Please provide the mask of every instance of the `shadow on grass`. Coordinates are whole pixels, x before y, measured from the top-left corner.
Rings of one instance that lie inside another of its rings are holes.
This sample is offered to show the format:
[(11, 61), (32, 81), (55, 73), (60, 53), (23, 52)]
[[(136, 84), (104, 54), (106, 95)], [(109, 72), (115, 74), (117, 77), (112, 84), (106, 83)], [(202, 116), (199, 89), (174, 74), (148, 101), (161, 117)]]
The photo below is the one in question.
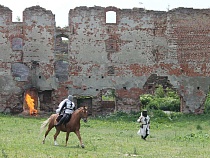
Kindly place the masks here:
[(66, 145), (68, 146), (62, 145), (53, 145), (54, 147), (65, 148), (78, 148), (85, 149), (83, 148), (79, 145), (73, 145), (75, 146), (71, 145)]

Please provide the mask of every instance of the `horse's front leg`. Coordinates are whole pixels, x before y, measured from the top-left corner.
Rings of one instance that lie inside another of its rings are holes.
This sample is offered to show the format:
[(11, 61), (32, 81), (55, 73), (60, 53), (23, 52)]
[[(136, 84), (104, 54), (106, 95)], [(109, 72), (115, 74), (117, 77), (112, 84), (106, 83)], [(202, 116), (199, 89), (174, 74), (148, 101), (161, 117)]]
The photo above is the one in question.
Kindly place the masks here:
[(80, 135), (80, 131), (78, 130), (79, 131), (75, 131), (75, 133), (77, 136), (80, 142), (81, 147), (84, 148), (85, 147), (83, 143), (82, 142), (81, 136)]

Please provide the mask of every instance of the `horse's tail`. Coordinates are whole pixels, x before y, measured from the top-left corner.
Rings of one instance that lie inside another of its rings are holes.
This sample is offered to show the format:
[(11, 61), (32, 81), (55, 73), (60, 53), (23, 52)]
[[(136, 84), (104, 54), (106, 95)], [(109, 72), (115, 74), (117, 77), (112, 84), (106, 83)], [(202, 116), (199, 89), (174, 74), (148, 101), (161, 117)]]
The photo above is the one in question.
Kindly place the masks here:
[(50, 118), (50, 117), (42, 123), (40, 129), (40, 135), (42, 133), (45, 127), (49, 124)]

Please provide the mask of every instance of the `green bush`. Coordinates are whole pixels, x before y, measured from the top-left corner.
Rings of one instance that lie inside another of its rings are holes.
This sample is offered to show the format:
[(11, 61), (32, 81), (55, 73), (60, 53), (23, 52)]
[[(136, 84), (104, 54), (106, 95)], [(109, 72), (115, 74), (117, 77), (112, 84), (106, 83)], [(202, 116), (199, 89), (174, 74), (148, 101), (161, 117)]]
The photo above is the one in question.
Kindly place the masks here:
[(173, 90), (169, 88), (166, 88), (166, 92), (167, 90), (166, 95), (168, 97), (170, 97), (176, 99), (180, 99), (180, 98), (176, 91)]
[(170, 117), (171, 119), (179, 121), (179, 120), (184, 118), (183, 117), (184, 114), (180, 112), (172, 112), (171, 114), (170, 112)]
[(152, 112), (154, 116), (154, 118), (168, 118), (168, 115), (161, 110), (156, 110), (152, 111)]
[(150, 94), (145, 94), (141, 96), (140, 95), (140, 100), (143, 106), (143, 108), (146, 107), (148, 109), (156, 110), (171, 111), (179, 112), (180, 110), (180, 99), (176, 92), (168, 88), (166, 90), (166, 94), (164, 91), (162, 86), (159, 86), (156, 90), (154, 96)]
[(158, 110), (159, 108), (159, 104), (157, 99), (152, 100), (151, 103), (150, 101), (146, 107), (148, 109), (154, 110)]
[(143, 106), (147, 106), (153, 99), (153, 96), (150, 94), (145, 94), (141, 96), (140, 95), (140, 100)]
[(206, 100), (204, 104), (205, 109), (204, 112), (206, 114), (210, 114), (210, 91), (207, 96)]
[(148, 109), (160, 110), (167, 111), (176, 111), (176, 112), (180, 111), (180, 100), (168, 97), (164, 97), (166, 98), (154, 98), (154, 100), (150, 101), (148, 105), (147, 106)]
[(160, 98), (164, 98), (165, 97), (165, 93), (163, 88), (162, 85), (159, 85), (157, 89), (155, 91), (155, 97)]
[(176, 112), (180, 111), (180, 100), (168, 97), (165, 97), (167, 98), (163, 98), (160, 102), (159, 107), (159, 109), (166, 111), (176, 111)]

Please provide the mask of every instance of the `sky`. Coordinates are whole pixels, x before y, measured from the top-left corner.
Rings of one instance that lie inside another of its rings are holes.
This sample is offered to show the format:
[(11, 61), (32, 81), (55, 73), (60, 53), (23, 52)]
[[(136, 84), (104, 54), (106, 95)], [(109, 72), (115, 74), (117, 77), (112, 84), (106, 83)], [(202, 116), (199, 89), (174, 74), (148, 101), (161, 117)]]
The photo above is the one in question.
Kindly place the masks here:
[(68, 26), (68, 14), (70, 9), (74, 9), (75, 7), (84, 6), (90, 7), (99, 6), (103, 7), (114, 6), (121, 9), (131, 9), (135, 7), (140, 8), (145, 8), (146, 10), (150, 10), (165, 11), (180, 7), (199, 9), (210, 8), (210, 0), (0, 0), (0, 5), (2, 5), (9, 8), (13, 11), (13, 22), (17, 22), (17, 18), (18, 16), (22, 22), (22, 14), (23, 12), (26, 8), (38, 5), (43, 8), (48, 9), (46, 10), (51, 10), (54, 15), (55, 13), (56, 26), (58, 26), (63, 27)]

